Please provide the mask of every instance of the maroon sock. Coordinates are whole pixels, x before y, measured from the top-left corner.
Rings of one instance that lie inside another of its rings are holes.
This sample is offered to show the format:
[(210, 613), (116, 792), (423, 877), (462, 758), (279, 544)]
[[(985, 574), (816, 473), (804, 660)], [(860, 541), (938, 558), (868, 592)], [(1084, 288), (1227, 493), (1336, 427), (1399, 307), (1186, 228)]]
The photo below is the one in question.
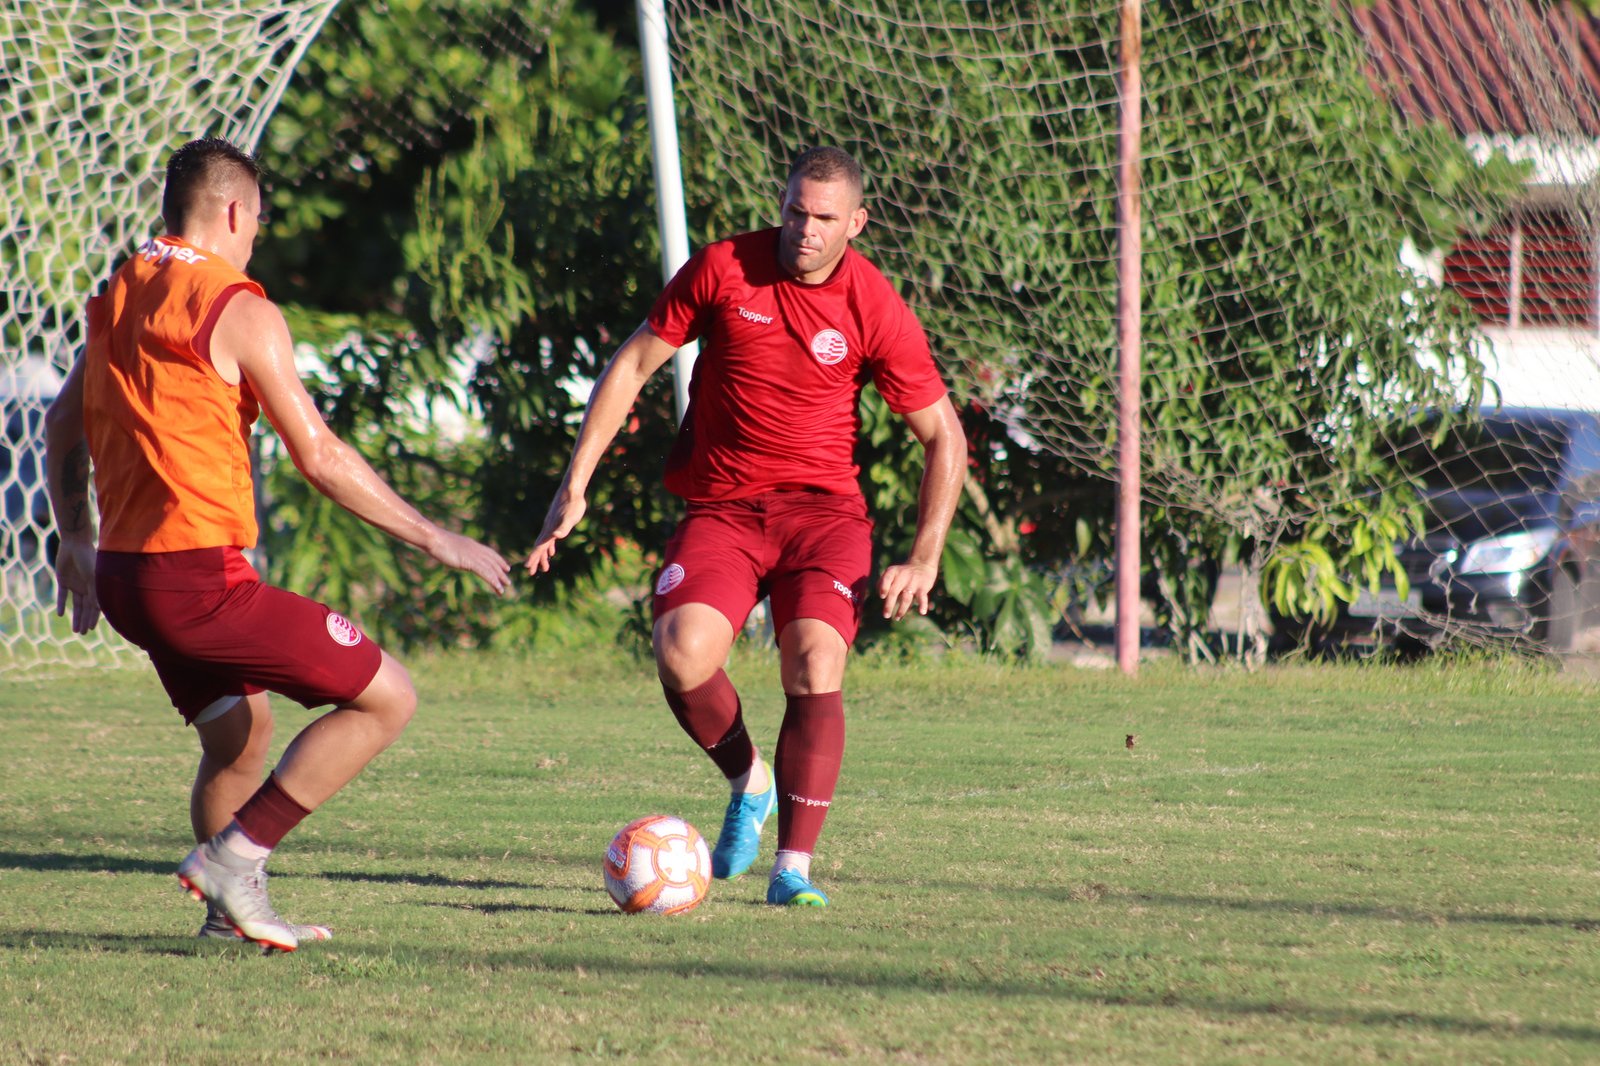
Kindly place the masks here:
[(283, 791), (274, 773), (234, 815), (234, 820), (245, 834), (255, 843), (266, 848), (275, 848), (283, 837), (311, 812)]
[(681, 727), (710, 757), (726, 777), (731, 779), (746, 773), (754, 763), (756, 752), (742, 718), (742, 705), (736, 690), (723, 670), (719, 670), (711, 679), (696, 688), (680, 693), (662, 685), (667, 701)]
[(813, 854), (834, 794), (844, 751), (845, 729), (842, 692), (787, 696), (786, 711), (775, 752), (774, 766), (778, 787), (778, 849)]

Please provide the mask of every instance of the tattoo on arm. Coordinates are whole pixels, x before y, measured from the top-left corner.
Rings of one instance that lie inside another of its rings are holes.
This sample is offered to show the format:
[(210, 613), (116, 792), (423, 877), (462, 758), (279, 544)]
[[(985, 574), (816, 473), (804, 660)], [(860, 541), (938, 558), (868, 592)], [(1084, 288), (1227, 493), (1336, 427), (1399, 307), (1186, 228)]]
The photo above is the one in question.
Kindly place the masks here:
[(63, 487), (68, 505), (68, 513), (64, 518), (64, 532), (79, 532), (88, 528), (88, 499), (89, 455), (86, 443), (80, 442), (67, 454), (62, 471)]

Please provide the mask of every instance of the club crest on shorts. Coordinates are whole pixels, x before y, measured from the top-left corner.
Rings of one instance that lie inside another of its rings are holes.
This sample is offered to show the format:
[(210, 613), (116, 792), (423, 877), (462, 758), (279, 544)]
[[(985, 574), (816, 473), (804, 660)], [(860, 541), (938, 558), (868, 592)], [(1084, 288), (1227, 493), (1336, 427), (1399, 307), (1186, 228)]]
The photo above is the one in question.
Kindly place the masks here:
[(814, 335), (810, 343), (811, 352), (818, 361), (824, 365), (834, 365), (843, 360), (848, 353), (848, 345), (844, 336), (838, 331), (830, 328), (821, 331)]
[(351, 622), (337, 612), (330, 612), (327, 617), (326, 623), (329, 634), (335, 642), (343, 646), (350, 647), (354, 646), (360, 642), (362, 638), (360, 630)]
[(664, 569), (659, 578), (655, 590), (657, 595), (665, 595), (679, 586), (685, 578), (684, 567), (674, 562)]

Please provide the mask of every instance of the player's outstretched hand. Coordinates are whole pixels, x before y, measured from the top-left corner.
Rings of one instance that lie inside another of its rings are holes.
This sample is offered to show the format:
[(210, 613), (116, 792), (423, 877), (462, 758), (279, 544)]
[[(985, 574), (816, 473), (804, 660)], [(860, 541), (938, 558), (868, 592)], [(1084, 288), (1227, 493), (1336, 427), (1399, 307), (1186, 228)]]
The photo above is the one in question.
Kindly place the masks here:
[(883, 602), (883, 617), (896, 621), (904, 617), (914, 605), (920, 614), (925, 615), (929, 608), (929, 599), (932, 588), (937, 578), (937, 567), (919, 563), (907, 563), (888, 567), (880, 579), (879, 594)]
[(511, 564), (493, 549), (469, 537), (443, 530), (429, 554), (439, 562), (449, 567), (474, 573), (497, 593), (504, 594), (510, 587), (509, 573)]
[(587, 510), (584, 496), (568, 494), (564, 489), (558, 492), (549, 509), (542, 529), (525, 565), (527, 573), (531, 575), (548, 572), (557, 542), (570, 534)]
[(57, 616), (64, 616), (69, 600), (72, 607), (72, 631), (76, 634), (87, 634), (97, 625), (100, 614), (95, 586), (96, 547), (92, 542), (75, 538), (63, 538), (60, 542), (55, 559), (55, 566), (58, 590), (56, 612)]

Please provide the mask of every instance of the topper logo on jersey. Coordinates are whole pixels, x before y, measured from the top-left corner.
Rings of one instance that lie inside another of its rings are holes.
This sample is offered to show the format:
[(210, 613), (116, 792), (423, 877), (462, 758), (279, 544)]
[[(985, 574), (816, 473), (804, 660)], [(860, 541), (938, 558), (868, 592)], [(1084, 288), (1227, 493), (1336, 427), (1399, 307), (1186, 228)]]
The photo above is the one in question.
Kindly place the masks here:
[(656, 585), (656, 595), (664, 595), (670, 592), (681, 584), (685, 577), (685, 570), (681, 565), (674, 563), (668, 566), (661, 574)]
[(152, 238), (139, 247), (139, 254), (148, 261), (153, 260), (162, 265), (172, 258), (187, 263), (197, 263), (206, 261), (207, 257), (198, 254), (192, 249), (164, 243)]
[(856, 602), (856, 595), (850, 588), (836, 579), (832, 581), (833, 589), (841, 595), (848, 601), (853, 604)]
[(351, 647), (359, 643), (361, 639), (361, 633), (356, 626), (337, 612), (330, 612), (326, 620), (326, 625), (329, 633), (333, 640), (342, 646)]
[(737, 312), (740, 317), (757, 324), (771, 324), (774, 320), (773, 316), (760, 314), (741, 306), (737, 308)]
[(815, 334), (810, 343), (811, 352), (818, 361), (824, 365), (834, 365), (843, 360), (848, 353), (848, 345), (846, 339), (839, 331), (832, 329), (825, 329)]

